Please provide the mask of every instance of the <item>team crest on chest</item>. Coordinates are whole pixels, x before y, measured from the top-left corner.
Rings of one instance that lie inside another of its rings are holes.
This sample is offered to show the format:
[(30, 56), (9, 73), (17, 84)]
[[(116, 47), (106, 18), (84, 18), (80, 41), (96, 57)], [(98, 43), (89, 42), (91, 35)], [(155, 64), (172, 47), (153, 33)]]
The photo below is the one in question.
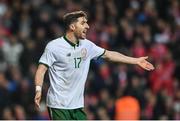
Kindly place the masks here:
[(86, 48), (82, 48), (81, 51), (81, 55), (82, 59), (86, 59), (87, 53), (87, 49)]

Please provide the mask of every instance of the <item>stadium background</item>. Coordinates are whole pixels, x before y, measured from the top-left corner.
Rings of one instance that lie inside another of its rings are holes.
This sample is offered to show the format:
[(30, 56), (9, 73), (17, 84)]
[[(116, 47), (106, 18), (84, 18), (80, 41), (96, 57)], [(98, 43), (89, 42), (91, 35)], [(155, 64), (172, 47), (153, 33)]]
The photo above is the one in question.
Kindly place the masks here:
[(63, 35), (63, 28), (62, 17), (64, 13), (76, 10), (85, 10), (88, 14), (90, 28), (88, 32), (87, 38), (91, 40), (98, 45), (107, 49), (117, 51), (135, 57), (149, 55), (149, 61), (155, 65), (156, 69), (151, 72), (147, 72), (134, 65), (130, 65), (113, 63), (108, 63), (102, 59), (98, 61), (92, 61), (90, 70), (86, 85), (85, 98), (85, 109), (89, 119), (115, 119), (116, 109), (116, 101), (127, 95), (131, 95), (139, 102), (140, 112), (140, 119), (180, 119), (180, 72), (179, 68), (180, 60), (180, 4), (178, 0), (0, 0), (0, 119), (49, 119), (45, 105), (45, 99), (49, 83), (46, 76), (43, 88), (43, 95), (40, 112), (35, 109), (33, 100), (34, 96), (34, 75), (37, 68), (38, 60), (43, 52), (44, 48), (49, 41)]

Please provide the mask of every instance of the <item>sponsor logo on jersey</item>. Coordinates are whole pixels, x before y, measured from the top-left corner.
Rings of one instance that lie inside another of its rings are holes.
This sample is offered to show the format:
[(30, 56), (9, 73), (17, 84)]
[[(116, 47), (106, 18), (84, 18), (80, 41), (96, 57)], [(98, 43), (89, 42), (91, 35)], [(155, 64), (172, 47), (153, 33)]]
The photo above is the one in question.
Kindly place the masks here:
[(69, 53), (65, 56), (70, 57), (71, 55), (71, 53)]

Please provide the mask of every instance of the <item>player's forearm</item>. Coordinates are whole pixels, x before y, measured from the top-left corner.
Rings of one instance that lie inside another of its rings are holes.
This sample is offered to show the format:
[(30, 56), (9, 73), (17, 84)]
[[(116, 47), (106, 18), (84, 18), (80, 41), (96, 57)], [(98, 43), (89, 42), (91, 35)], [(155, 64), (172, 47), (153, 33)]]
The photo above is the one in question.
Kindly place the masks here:
[(130, 57), (114, 51), (107, 51), (105, 54), (105, 58), (106, 58), (111, 61), (116, 62), (120, 62), (130, 64), (137, 64), (137, 58)]
[(46, 74), (47, 67), (46, 67), (43, 65), (39, 65), (35, 75), (35, 86), (41, 86), (42, 88), (45, 72)]
[(37, 70), (35, 77), (35, 85), (38, 86), (42, 86), (44, 78), (44, 74), (42, 73), (40, 72), (42, 71)]

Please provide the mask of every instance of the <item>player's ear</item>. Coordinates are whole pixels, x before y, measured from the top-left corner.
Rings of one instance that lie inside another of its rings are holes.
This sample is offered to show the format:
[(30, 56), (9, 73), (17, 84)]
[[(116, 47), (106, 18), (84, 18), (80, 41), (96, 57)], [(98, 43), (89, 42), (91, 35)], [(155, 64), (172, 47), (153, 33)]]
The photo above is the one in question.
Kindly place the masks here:
[(70, 24), (70, 29), (74, 31), (75, 29), (75, 25), (74, 24)]

